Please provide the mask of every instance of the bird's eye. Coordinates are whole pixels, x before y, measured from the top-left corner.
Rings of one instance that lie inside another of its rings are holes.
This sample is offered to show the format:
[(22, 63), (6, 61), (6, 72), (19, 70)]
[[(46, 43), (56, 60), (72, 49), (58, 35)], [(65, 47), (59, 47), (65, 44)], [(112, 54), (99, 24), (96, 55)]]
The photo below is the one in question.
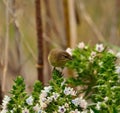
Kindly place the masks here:
[(64, 55), (63, 56), (64, 58), (68, 58), (68, 56)]

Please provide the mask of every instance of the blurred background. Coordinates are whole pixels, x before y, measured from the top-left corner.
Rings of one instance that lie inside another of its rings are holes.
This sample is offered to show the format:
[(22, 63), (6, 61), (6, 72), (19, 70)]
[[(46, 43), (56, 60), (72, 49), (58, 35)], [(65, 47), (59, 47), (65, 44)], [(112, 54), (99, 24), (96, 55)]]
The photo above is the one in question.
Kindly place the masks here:
[[(43, 81), (46, 86), (50, 78), (51, 72), (51, 68), (48, 63), (47, 58), (49, 51), (53, 48), (60, 48), (65, 49), (69, 47), (74, 48), (78, 43), (82, 41), (89, 45), (93, 45), (97, 43), (103, 43), (110, 46), (116, 50), (120, 50), (120, 0), (0, 0), (0, 99), (4, 94), (8, 94), (8, 92), (11, 88), (13, 84), (13, 80), (19, 75), (24, 77), (28, 92), (31, 92), (34, 82), (39, 79), (40, 73), (38, 75), (38, 68), (42, 68), (40, 64), (38, 66), (38, 60), (43, 66), (41, 76), (43, 77)], [(38, 30), (42, 25), (41, 31)], [(41, 24), (38, 23), (41, 22)]]

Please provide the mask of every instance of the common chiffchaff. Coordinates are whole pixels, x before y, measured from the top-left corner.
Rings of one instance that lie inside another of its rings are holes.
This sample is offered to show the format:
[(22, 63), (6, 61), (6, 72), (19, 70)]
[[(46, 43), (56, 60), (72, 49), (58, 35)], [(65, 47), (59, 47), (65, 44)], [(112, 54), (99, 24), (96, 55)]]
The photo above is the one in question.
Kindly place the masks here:
[(72, 60), (72, 56), (70, 54), (63, 50), (59, 49), (55, 49), (51, 50), (48, 56), (48, 60), (50, 64), (54, 67), (62, 67), (63, 68), (68, 61)]

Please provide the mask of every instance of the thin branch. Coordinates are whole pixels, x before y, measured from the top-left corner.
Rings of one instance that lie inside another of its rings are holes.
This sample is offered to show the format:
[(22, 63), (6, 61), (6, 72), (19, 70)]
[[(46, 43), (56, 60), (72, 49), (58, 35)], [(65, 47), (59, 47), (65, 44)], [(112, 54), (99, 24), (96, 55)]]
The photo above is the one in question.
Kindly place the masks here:
[(67, 42), (67, 46), (70, 47), (70, 23), (69, 25), (70, 22), (69, 17), (69, 13), (68, 6), (69, 8), (68, 3), (70, 1), (66, 0), (63, 0), (64, 12), (64, 17), (65, 23), (64, 21), (65, 26), (66, 38)]
[[(96, 25), (91, 18), (87, 12), (86, 13), (85, 7), (82, 1), (80, 0), (76, 0), (76, 4), (78, 8), (78, 9), (81, 13), (82, 16), (86, 22), (92, 30), (98, 39), (99, 41), (104, 42), (105, 42), (105, 39), (101, 32), (99, 31)], [(81, 17), (81, 16), (80, 15), (80, 17)]]
[[(14, 17), (14, 15), (12, 11), (13, 10), (9, 8), (11, 7), (8, 7), (9, 15), (13, 17)], [(7, 7), (7, 0), (3, 0), (4, 5)]]
[(9, 6), (9, 0), (7, 0), (6, 7), (6, 34), (5, 47), (5, 51), (4, 55), (5, 53), (4, 64), (3, 74), (2, 85), (2, 92), (5, 93), (5, 89), (6, 77), (8, 65), (8, 54), (9, 40), (9, 10), (8, 12)]
[(35, 0), (35, 4), (36, 16), (36, 24), (37, 36), (38, 50), (38, 65), (37, 63), (38, 67), (37, 70), (38, 68), (38, 81), (39, 79), (42, 83), (43, 81), (43, 77), (44, 79), (43, 74), (43, 32), (42, 23), (41, 8), (41, 0)]

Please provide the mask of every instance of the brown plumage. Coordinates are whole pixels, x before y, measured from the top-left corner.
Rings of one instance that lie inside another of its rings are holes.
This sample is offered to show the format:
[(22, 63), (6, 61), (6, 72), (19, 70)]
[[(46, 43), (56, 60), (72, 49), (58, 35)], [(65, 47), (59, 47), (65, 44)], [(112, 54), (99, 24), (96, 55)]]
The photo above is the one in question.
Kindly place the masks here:
[(64, 67), (67, 62), (67, 61), (72, 60), (72, 56), (70, 54), (63, 50), (59, 49), (55, 49), (51, 50), (48, 56), (48, 60), (51, 65), (55, 67)]

